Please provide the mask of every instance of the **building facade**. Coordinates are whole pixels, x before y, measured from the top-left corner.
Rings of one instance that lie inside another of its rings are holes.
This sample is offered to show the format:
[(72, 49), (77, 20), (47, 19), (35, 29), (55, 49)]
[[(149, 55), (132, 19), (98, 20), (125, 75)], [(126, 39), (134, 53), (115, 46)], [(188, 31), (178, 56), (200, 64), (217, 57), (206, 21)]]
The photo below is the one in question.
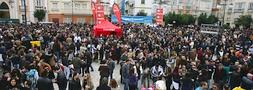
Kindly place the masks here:
[[(91, 7), (91, 0), (48, 0), (48, 19), (50, 22), (61, 23), (87, 23), (91, 24), (93, 23)], [(110, 11), (109, 12), (110, 1), (108, 0), (99, 0), (100, 3), (104, 5), (104, 7), (105, 15), (109, 15)]]
[(232, 27), (236, 26), (234, 24), (234, 22), (242, 15), (251, 15), (253, 18), (253, 0), (234, 0), (228, 1), (224, 0), (226, 1), (225, 13), (224, 18), (224, 24), (227, 24), (231, 26)]
[[(37, 10), (46, 10), (47, 6), (47, 0), (0, 0), (0, 13), (4, 15), (0, 15), (0, 18), (11, 19), (17, 19), (21, 22), (20, 23), (28, 22), (29, 23), (35, 23), (39, 21), (34, 17), (34, 12)], [(42, 21), (47, 21), (47, 15), (46, 13), (45, 19)]]
[(171, 12), (179, 13), (184, 14), (191, 14), (197, 16), (198, 16), (202, 13), (206, 13), (209, 15), (212, 13), (213, 3), (214, 0), (128, 0), (127, 3), (126, 7), (128, 7), (127, 10), (129, 15), (135, 15), (139, 12), (143, 11), (144, 12), (148, 14), (146, 15), (154, 15), (156, 8), (161, 7), (165, 10), (164, 11), (165, 14)]

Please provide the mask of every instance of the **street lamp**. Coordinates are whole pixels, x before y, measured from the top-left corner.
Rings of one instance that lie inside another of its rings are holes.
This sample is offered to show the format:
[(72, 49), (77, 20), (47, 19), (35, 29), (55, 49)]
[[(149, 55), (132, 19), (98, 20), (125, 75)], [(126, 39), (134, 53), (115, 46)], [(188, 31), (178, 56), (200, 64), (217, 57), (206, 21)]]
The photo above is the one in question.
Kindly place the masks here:
[(24, 18), (25, 19), (23, 23), (25, 23), (26, 26), (27, 24), (27, 18), (26, 5), (26, 0), (22, 0), (24, 9), (24, 15), (25, 13)]
[(72, 4), (71, 2), (72, 6), (71, 4), (72, 8), (71, 19), (71, 23), (73, 24), (74, 23), (73, 20), (73, 12), (74, 14), (73, 5), (73, 0), (71, 0)]
[(225, 18), (226, 14), (225, 16), (226, 12), (226, 8), (227, 2), (229, 0), (224, 0), (224, 3), (220, 3), (219, 6), (220, 7), (224, 8), (223, 9), (222, 24), (224, 25), (225, 23)]

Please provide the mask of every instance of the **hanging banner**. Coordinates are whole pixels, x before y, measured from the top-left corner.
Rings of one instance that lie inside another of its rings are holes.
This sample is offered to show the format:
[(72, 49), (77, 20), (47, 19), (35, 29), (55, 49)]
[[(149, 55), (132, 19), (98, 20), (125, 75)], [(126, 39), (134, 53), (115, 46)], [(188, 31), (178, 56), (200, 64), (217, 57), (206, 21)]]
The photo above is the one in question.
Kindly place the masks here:
[(116, 16), (117, 20), (120, 25), (122, 24), (121, 18), (121, 14), (119, 6), (115, 3), (114, 3), (112, 8), (115, 16)]
[[(123, 16), (121, 17), (122, 23), (126, 24), (129, 23), (139, 23), (148, 24), (152, 24), (153, 22), (153, 16)], [(112, 23), (113, 22), (117, 22), (117, 19), (115, 15), (112, 15), (111, 18)]]
[(161, 8), (157, 8), (156, 13), (156, 23), (157, 25), (161, 25), (163, 22), (163, 9)]
[(97, 20), (96, 19), (96, 4), (93, 2), (91, 2), (91, 6), (93, 18), (94, 23), (95, 25)]
[(104, 16), (104, 9), (103, 5), (98, 4), (96, 8), (96, 12), (97, 24), (100, 24), (102, 20), (103, 21), (105, 19)]

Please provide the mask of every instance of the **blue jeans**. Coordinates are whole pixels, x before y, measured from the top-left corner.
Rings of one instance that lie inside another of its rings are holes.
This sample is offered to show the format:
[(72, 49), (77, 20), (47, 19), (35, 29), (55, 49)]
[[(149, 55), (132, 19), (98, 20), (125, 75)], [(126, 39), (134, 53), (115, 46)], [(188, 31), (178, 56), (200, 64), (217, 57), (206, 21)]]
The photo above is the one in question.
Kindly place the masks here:
[(129, 88), (129, 82), (127, 81), (130, 81), (126, 78), (124, 78), (124, 83), (123, 81), (124, 85), (124, 90), (128, 90)]

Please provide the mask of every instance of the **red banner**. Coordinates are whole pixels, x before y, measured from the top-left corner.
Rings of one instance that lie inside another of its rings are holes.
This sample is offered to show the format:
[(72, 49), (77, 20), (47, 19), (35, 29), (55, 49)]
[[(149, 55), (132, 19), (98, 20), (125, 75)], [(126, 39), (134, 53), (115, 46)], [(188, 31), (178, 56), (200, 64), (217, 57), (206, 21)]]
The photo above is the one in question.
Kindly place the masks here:
[(93, 17), (94, 24), (96, 24), (96, 20), (97, 22), (96, 17), (96, 4), (93, 2), (91, 2), (92, 13)]
[(122, 24), (121, 19), (121, 14), (119, 6), (115, 3), (114, 3), (112, 7), (114, 13), (116, 17), (119, 24), (121, 25)]
[(103, 21), (105, 19), (104, 16), (104, 9), (103, 5), (97, 5), (96, 9), (96, 13), (97, 23), (100, 24), (102, 20)]
[(156, 13), (156, 23), (157, 25), (161, 25), (163, 22), (163, 9), (161, 8), (157, 8)]

